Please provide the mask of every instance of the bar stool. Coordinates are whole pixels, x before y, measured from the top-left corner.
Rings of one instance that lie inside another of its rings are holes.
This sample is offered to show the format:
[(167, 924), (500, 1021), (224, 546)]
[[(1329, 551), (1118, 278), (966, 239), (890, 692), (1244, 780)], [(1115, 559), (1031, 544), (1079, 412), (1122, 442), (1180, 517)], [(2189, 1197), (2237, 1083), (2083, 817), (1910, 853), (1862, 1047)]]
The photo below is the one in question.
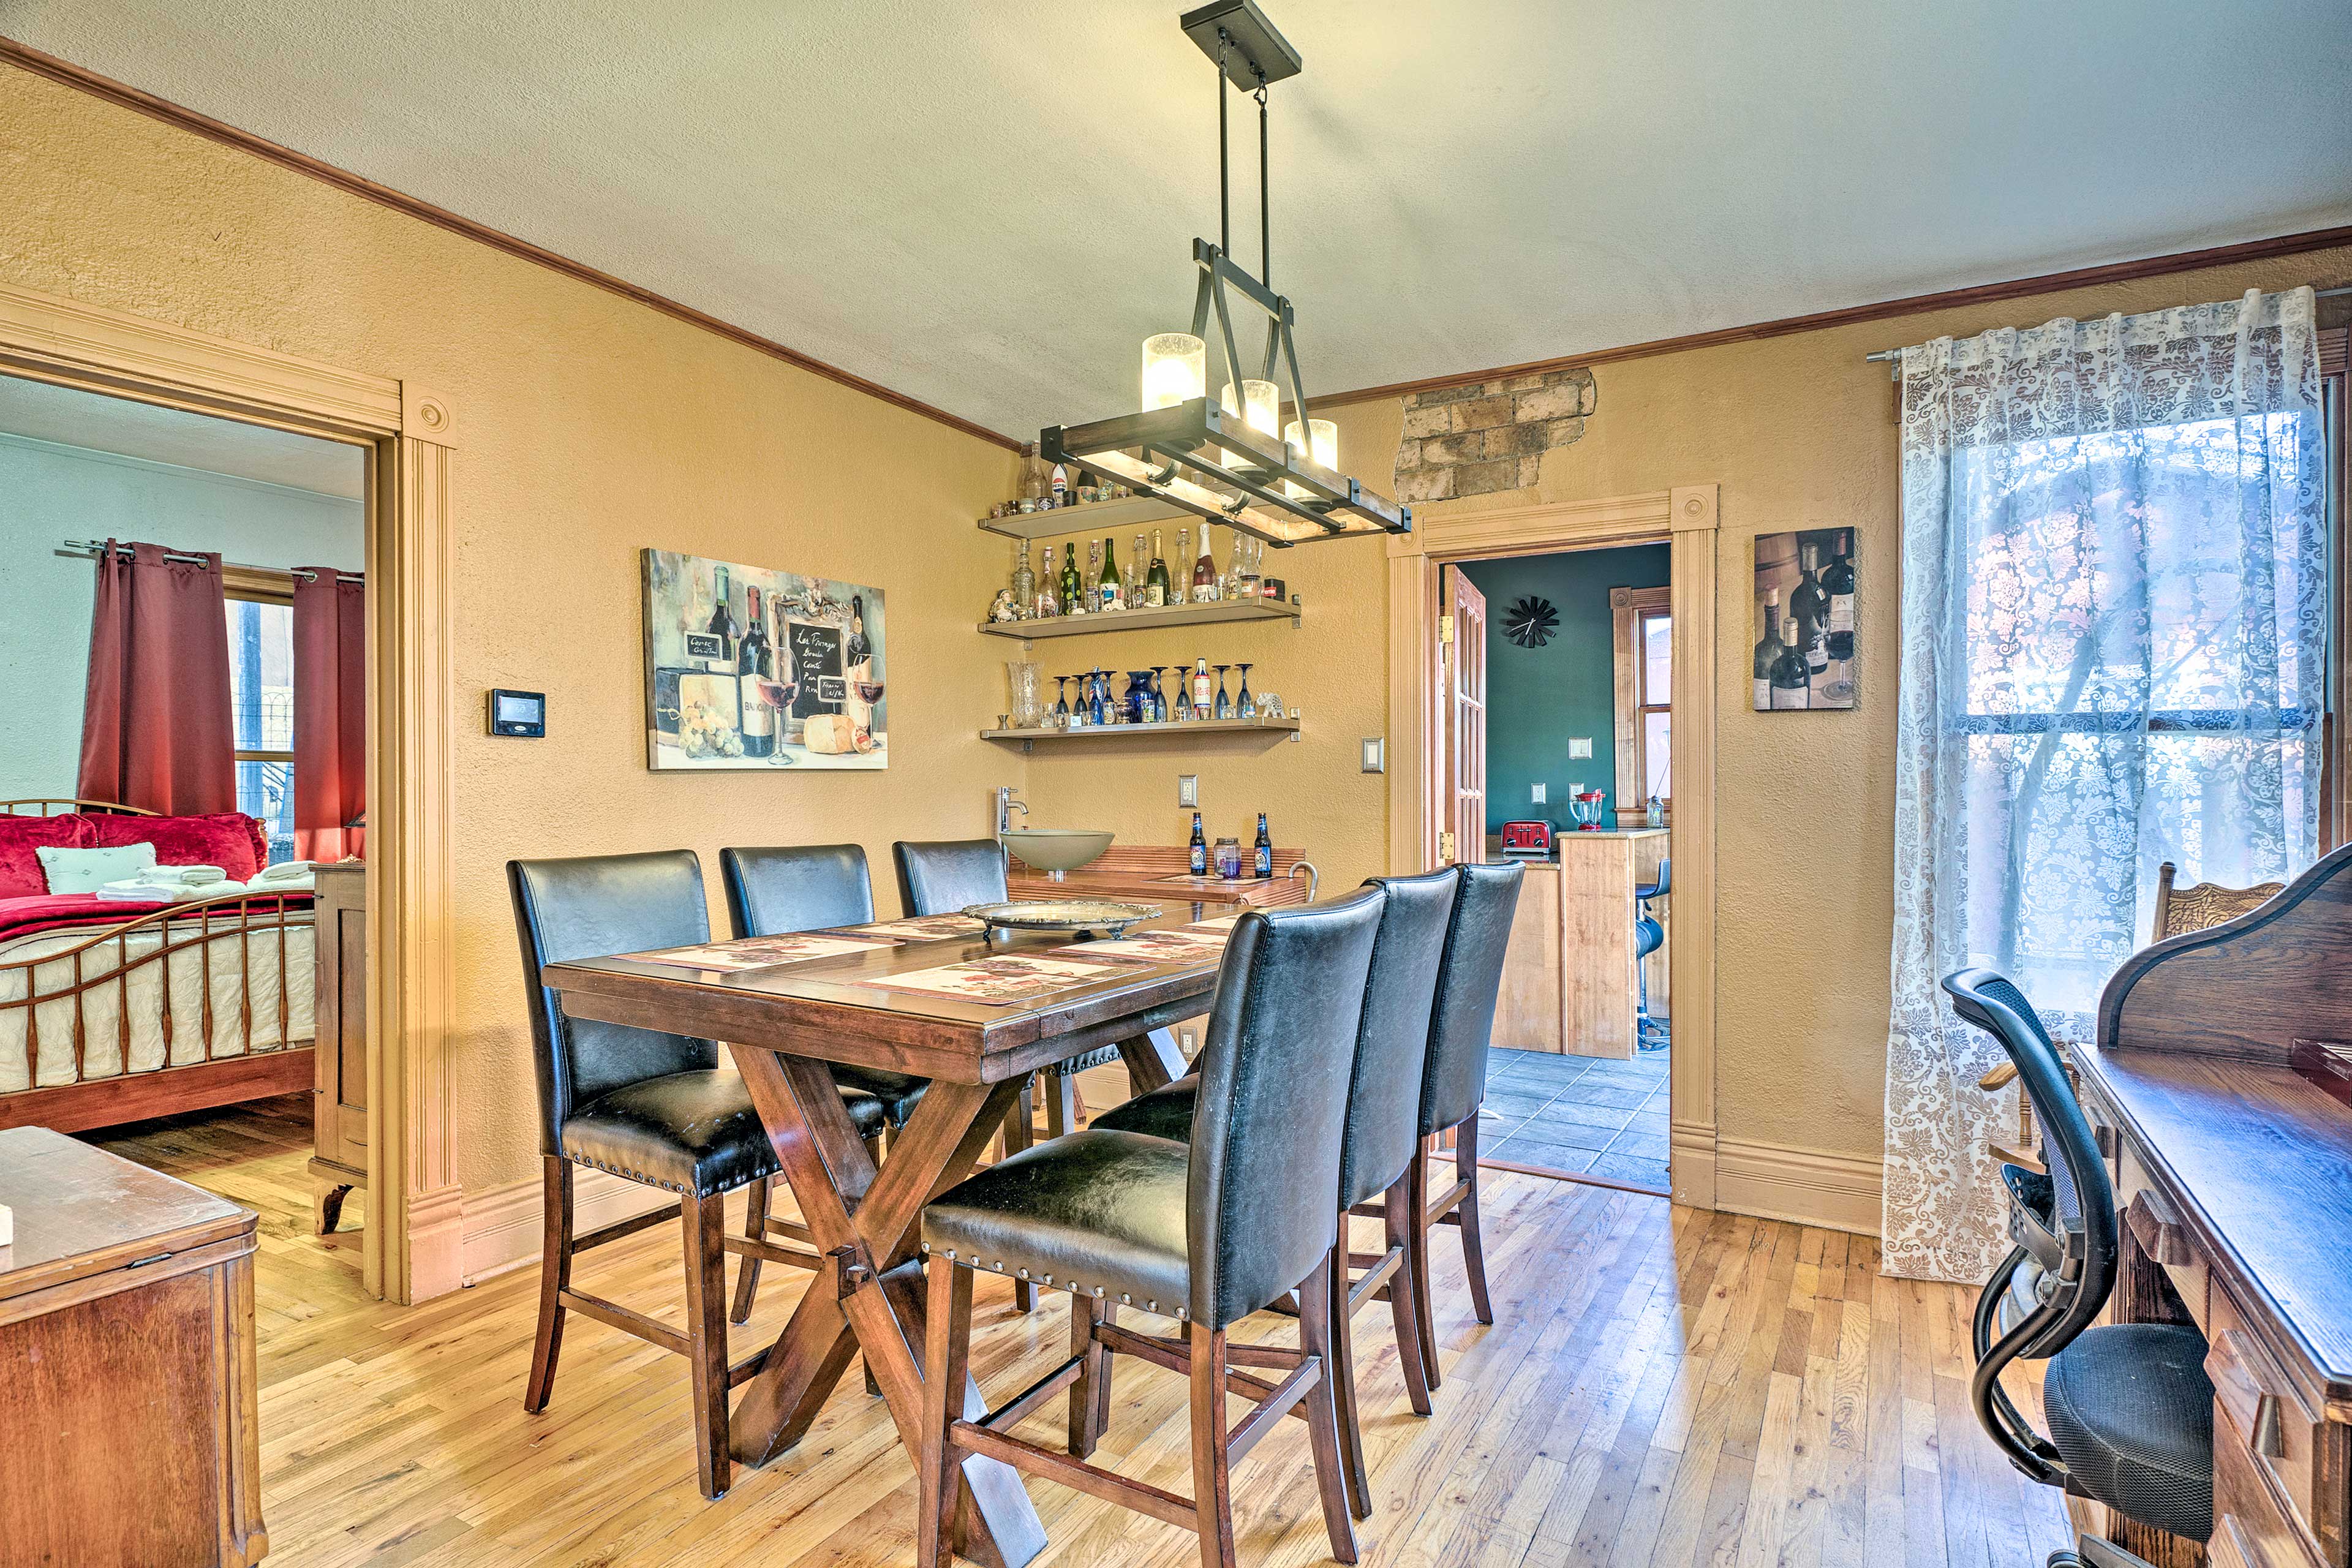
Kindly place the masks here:
[[(1190, 1146), (1138, 1133), (1088, 1128), (1007, 1157), (930, 1202), (922, 1218), (929, 1287), (919, 1563), (932, 1568), (947, 1563), (963, 1458), (981, 1454), (1198, 1532), (1202, 1563), (1218, 1568), (1234, 1563), (1229, 1467), (1287, 1414), (1307, 1420), (1327, 1533), (1338, 1561), (1356, 1561), (1330, 1377), (1331, 1265), (1342, 1138), (1370, 963), (1387, 895), (1374, 888), (1339, 903), (1244, 913), (1229, 939), (1202, 1052), (1200, 1110)], [(1001, 1409), (964, 1418), (973, 1274), (983, 1268), (1073, 1293), (1073, 1356)], [(1189, 1500), (1087, 1462), (1108, 1416), (1110, 1357), (1123, 1352), (1189, 1376), (1194, 1496)], [(1301, 1308), (1298, 1349), (1229, 1342), (1229, 1326), (1296, 1289)], [(1069, 1452), (1013, 1437), (1010, 1428), (1064, 1388), (1069, 1390)], [(1126, 1305), (1178, 1320), (1181, 1338), (1134, 1333), (1115, 1321)], [(1229, 1393), (1255, 1400), (1253, 1411), (1229, 1428), (1224, 1404)]]
[[(720, 1068), (715, 1041), (569, 1016), (540, 976), (546, 963), (707, 942), (710, 932), (699, 860), (683, 851), (507, 863), (521, 954), (541, 1116), (545, 1217), (540, 1309), (524, 1405), (532, 1414), (544, 1409), (551, 1394), (568, 1312), (576, 1311), (688, 1358), (691, 1366), (698, 1481), (706, 1498), (723, 1497), (730, 1477), (727, 1395), (733, 1383), (757, 1368), (729, 1365), (724, 1253), (815, 1268), (822, 1260), (757, 1237), (723, 1236), (724, 1194), (772, 1177), (779, 1168), (773, 1147), (739, 1076)], [(688, 1327), (682, 1333), (625, 1306), (572, 1288), (573, 1257), (674, 1217), (683, 1219)], [(680, 1204), (575, 1236), (573, 1166), (583, 1165), (680, 1194)], [(881, 1126), (885, 1110), (874, 1096), (844, 1089), (853, 1121), (864, 1132)]]
[[(1409, 1402), (1417, 1415), (1429, 1415), (1431, 1404), (1423, 1363), (1407, 1232), (1406, 1175), (1419, 1148), (1418, 1118), (1433, 1000), (1459, 881), (1458, 870), (1449, 867), (1423, 876), (1372, 879), (1388, 895), (1373, 952), (1360, 1019), (1342, 1144), (1339, 1236), (1331, 1253), (1332, 1322), (1330, 1374), (1345, 1461), (1350, 1510), (1360, 1521), (1371, 1513), (1353, 1378), (1350, 1319), (1364, 1300), (1384, 1290), (1389, 1298)], [(1192, 1138), (1201, 1079), (1193, 1075), (1103, 1111), (1091, 1125), (1187, 1142)], [(1387, 1232), (1381, 1253), (1360, 1255), (1349, 1251), (1346, 1218), (1355, 1206), (1380, 1198)]]
[(1652, 1016), (1648, 1005), (1647, 973), (1642, 963), (1664, 945), (1664, 934), (1663, 924), (1649, 909), (1650, 900), (1666, 896), (1671, 890), (1671, 858), (1663, 858), (1654, 884), (1636, 884), (1637, 917), (1635, 924), (1636, 961), (1639, 993), (1637, 1029), (1638, 1048), (1644, 1050), (1664, 1049), (1668, 1043), (1664, 1024)]
[[(719, 865), (734, 937), (778, 935), (863, 924), (875, 919), (867, 859), (861, 845), (844, 845), (721, 848)], [(831, 1063), (829, 1072), (838, 1088), (871, 1095), (882, 1103), (885, 1124), (867, 1141), (877, 1159), (888, 1136), (903, 1127), (922, 1097), (928, 1079), (878, 1068)], [(771, 1179), (763, 1176), (750, 1184), (746, 1235), (756, 1238), (775, 1235), (813, 1246), (804, 1225), (770, 1217)], [(740, 1324), (749, 1320), (761, 1262), (755, 1255), (740, 1266), (731, 1321)]]

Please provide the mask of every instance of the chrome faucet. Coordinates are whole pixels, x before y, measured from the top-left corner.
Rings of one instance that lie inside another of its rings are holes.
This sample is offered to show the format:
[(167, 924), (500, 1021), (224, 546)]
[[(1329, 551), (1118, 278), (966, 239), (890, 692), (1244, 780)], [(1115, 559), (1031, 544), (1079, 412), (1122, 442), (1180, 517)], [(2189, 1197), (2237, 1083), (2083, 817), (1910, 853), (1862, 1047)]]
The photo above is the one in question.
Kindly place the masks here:
[(1025, 819), (1029, 813), (1029, 806), (1018, 798), (1015, 786), (999, 786), (996, 791), (996, 833), (1000, 840), (1011, 828), (1011, 814), (1017, 810)]

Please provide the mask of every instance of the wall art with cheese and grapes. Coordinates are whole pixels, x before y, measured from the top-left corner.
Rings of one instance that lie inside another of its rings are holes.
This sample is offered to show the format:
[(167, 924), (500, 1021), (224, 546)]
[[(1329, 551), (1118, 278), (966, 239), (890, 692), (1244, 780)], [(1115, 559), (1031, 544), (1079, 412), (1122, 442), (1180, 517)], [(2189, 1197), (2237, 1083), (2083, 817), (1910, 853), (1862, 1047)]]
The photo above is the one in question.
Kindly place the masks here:
[(884, 595), (876, 587), (647, 548), (643, 552), (648, 765), (653, 771), (774, 768), (879, 769), (887, 765)]

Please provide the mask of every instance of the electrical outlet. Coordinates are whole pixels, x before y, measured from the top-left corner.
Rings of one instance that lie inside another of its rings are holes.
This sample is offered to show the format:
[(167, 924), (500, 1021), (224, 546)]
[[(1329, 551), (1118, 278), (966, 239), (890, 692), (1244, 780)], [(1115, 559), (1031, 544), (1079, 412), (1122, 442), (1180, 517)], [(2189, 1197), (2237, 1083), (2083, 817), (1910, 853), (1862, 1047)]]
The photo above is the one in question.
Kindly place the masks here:
[(1197, 808), (1199, 805), (1199, 786), (1198, 774), (1181, 774), (1179, 778), (1179, 805), (1182, 808)]
[(1193, 1029), (1187, 1027), (1179, 1030), (1179, 1038), (1180, 1049), (1189, 1061), (1197, 1054), (1195, 1033)]
[(1571, 759), (1590, 759), (1592, 755), (1592, 740), (1589, 737), (1570, 738), (1569, 754)]
[(1531, 803), (1538, 805), (1548, 804), (1548, 787), (1545, 783), (1538, 782), (1531, 785)]

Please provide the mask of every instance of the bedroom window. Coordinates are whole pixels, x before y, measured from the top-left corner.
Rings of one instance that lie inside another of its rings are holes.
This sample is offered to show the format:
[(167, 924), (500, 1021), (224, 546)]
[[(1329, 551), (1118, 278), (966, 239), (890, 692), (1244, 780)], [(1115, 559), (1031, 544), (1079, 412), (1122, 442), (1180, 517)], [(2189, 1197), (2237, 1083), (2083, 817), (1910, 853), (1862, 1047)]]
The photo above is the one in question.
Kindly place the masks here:
[(226, 601), (238, 809), (264, 823), (270, 863), (293, 856), (293, 659), (290, 579), (286, 593), (257, 585), (231, 586)]

